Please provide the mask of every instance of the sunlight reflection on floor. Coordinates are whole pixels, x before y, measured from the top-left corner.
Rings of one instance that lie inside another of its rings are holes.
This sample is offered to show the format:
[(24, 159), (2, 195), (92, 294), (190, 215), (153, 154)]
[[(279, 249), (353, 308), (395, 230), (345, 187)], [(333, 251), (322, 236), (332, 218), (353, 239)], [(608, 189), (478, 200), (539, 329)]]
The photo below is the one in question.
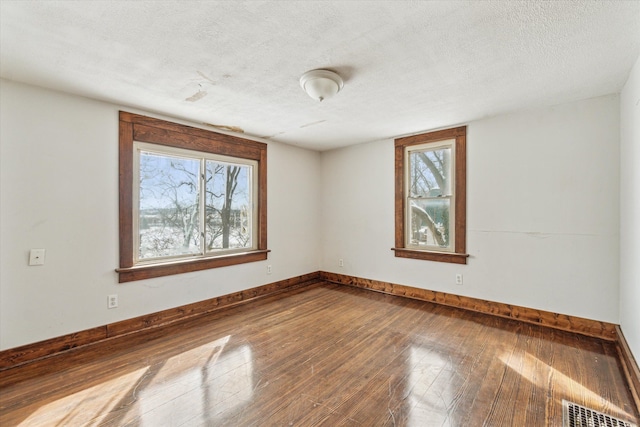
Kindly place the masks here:
[(412, 347), (409, 360), (411, 367), (407, 388), (409, 392), (410, 407), (408, 426), (439, 426), (448, 425), (448, 406), (447, 402), (449, 391), (446, 387), (433, 387), (434, 383), (447, 367), (447, 362), (438, 354), (426, 348)]
[[(64, 397), (39, 408), (19, 425), (21, 426), (50, 425), (68, 426), (73, 425), (98, 425), (127, 394), (144, 375), (149, 367), (145, 367), (73, 394)], [(103, 396), (97, 399), (96, 396)]]
[[(251, 348), (246, 344), (230, 350), (225, 350), (231, 336), (227, 336), (178, 354), (168, 359), (107, 380), (101, 383), (62, 397), (38, 408), (19, 425), (21, 426), (86, 426), (106, 423), (123, 424), (136, 422), (140, 425), (181, 425), (185, 423), (207, 423), (202, 414), (214, 417), (240, 407), (251, 400), (253, 392), (253, 362)], [(200, 414), (196, 420), (191, 414)]]
[(632, 418), (634, 417), (621, 408), (613, 404), (598, 394), (583, 386), (583, 385), (545, 363), (528, 353), (518, 354), (505, 353), (499, 358), (503, 363), (523, 377), (523, 378), (537, 386), (545, 389), (549, 387), (548, 382), (553, 382), (557, 387), (564, 392), (575, 402), (582, 401), (587, 405), (596, 409), (600, 406), (604, 406), (609, 414), (624, 418)]
[[(144, 414), (144, 425), (154, 426), (159, 424), (180, 425), (185, 423), (194, 424), (207, 423), (202, 417), (202, 413), (214, 418), (243, 405), (251, 400), (253, 391), (253, 361), (250, 347), (246, 345), (230, 350), (224, 351), (230, 337), (228, 337), (173, 357), (167, 361), (150, 383), (139, 394), (139, 415)], [(195, 419), (191, 418), (193, 414), (201, 414)], [(196, 359), (200, 363), (193, 363)]]

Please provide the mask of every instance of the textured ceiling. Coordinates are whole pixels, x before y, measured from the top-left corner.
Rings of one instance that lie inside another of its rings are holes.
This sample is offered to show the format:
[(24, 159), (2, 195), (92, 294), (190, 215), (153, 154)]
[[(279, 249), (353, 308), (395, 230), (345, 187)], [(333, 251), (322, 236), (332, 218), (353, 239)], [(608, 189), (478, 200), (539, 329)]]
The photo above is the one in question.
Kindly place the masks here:
[[(249, 135), (320, 150), (450, 126), (513, 110), (556, 104), (620, 91), (640, 51), (640, 1), (329, 1), (87, 1), (0, 1), (0, 69), (2, 78), (51, 88), (187, 120), (240, 128)], [(324, 67), (338, 72), (345, 80), (345, 88), (335, 97), (318, 104), (300, 89), (298, 79), (305, 71)]]

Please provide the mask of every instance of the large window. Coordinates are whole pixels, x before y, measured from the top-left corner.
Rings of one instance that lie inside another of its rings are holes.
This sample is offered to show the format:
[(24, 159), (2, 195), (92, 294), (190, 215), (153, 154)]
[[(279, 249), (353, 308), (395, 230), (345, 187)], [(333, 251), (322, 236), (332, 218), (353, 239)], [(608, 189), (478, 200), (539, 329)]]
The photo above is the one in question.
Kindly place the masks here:
[(395, 144), (396, 192), (396, 245), (394, 249), (396, 256), (401, 257), (465, 264), (468, 256), (465, 252), (466, 204), (466, 127), (451, 129), (396, 139)]
[(120, 264), (119, 273), (121, 282), (218, 267), (266, 259), (266, 144), (136, 115), (120, 112)]

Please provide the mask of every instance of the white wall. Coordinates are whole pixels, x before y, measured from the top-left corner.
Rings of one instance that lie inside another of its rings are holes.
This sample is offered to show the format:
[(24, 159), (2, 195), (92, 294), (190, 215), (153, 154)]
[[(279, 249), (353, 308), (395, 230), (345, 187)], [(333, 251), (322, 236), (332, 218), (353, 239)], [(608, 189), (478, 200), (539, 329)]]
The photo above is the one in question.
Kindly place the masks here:
[(620, 186), (621, 190), (620, 253), (620, 322), (621, 328), (636, 358), (640, 363), (640, 168), (640, 57), (631, 72), (630, 76), (621, 94), (621, 174)]
[[(122, 284), (118, 284), (115, 269), (118, 265), (118, 129), (118, 106), (0, 80), (0, 234), (0, 349), (5, 349), (245, 289), (319, 270), (319, 194), (320, 157), (318, 153), (281, 144), (268, 143), (268, 246), (272, 250), (267, 261)], [(29, 248), (46, 248), (46, 265), (30, 268), (27, 263)], [(107, 294), (119, 294), (119, 309), (107, 310)], [(273, 265), (273, 274), (266, 275), (266, 264)]]
[[(467, 249), (471, 256), (466, 266), (400, 258), (395, 258), (391, 248), (394, 244), (394, 153), (392, 139), (322, 153), (322, 270), (479, 298), (616, 323), (619, 319), (619, 235), (619, 101), (616, 94), (554, 107), (479, 120), (469, 124), (467, 138), (468, 156)], [(455, 275), (459, 272), (464, 274), (464, 285), (455, 286)], [(338, 258), (344, 258), (344, 268), (338, 267)]]

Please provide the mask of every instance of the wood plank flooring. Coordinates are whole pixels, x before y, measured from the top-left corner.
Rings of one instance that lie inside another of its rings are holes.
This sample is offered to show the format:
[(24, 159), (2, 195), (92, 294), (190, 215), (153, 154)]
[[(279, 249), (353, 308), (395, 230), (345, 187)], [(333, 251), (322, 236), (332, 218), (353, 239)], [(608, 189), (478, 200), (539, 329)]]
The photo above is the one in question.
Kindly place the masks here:
[(638, 424), (639, 417), (623, 378), (613, 343), (529, 324), (335, 284), (321, 283), (158, 329), (122, 337), (0, 372), (0, 426), (467, 426), (561, 426), (563, 398)]

